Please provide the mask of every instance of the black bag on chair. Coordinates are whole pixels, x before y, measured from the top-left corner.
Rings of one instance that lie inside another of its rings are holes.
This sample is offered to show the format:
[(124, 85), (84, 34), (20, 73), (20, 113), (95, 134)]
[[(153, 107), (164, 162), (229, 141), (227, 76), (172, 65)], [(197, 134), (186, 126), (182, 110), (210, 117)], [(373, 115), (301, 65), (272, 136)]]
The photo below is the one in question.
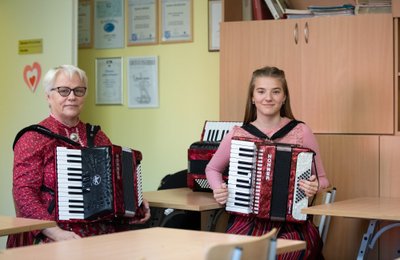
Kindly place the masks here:
[[(200, 212), (179, 210), (169, 209), (165, 209), (151, 208), (152, 212), (152, 216), (156, 216), (156, 210), (163, 210), (163, 218), (160, 226), (174, 228), (182, 229), (199, 230), (201, 229), (200, 224), (201, 219), (200, 216)], [(177, 188), (182, 188), (187, 187), (187, 169), (175, 173), (166, 175), (161, 181), (158, 190), (172, 189)]]

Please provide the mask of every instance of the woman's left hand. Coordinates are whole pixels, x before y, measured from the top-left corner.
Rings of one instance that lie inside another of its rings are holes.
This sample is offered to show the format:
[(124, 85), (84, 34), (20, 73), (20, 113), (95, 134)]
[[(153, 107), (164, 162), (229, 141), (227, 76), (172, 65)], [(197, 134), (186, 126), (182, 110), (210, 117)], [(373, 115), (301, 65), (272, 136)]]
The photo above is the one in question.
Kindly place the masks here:
[(299, 186), (305, 193), (307, 197), (311, 197), (315, 195), (318, 191), (318, 187), (319, 187), (318, 181), (315, 175), (313, 175), (308, 179), (310, 180), (300, 180), (299, 185)]
[(151, 216), (150, 211), (150, 209), (148, 201), (144, 199), (142, 205), (144, 213), (144, 217), (140, 219), (135, 219), (131, 221), (130, 220), (130, 224), (143, 224), (148, 220), (149, 220)]

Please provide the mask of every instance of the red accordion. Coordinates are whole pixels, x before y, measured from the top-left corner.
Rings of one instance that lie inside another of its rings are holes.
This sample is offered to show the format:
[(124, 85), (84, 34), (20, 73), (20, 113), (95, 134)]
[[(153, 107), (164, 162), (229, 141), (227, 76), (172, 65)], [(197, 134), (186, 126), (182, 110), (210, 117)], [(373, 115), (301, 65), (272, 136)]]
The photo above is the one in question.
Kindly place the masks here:
[(143, 202), (142, 189), (141, 166), (142, 154), (138, 151), (114, 145), (112, 146), (70, 149), (63, 147), (57, 147), (56, 153), (57, 163), (57, 180), (56, 201), (56, 219), (60, 221), (69, 221), (80, 222), (91, 221), (101, 219), (111, 219), (121, 217), (133, 218), (139, 215), (138, 210)]
[(226, 206), (226, 210), (234, 214), (254, 216), (259, 218), (292, 222), (301, 222), (307, 219), (307, 215), (301, 213), (301, 209), (308, 206), (308, 199), (303, 191), (299, 187), (299, 181), (302, 179), (309, 179), (311, 175), (311, 170), (314, 163), (314, 152), (310, 149), (294, 145), (282, 144), (268, 143), (259, 139), (237, 138), (233, 138), (231, 145), (228, 185), (228, 190), (229, 194)]
[[(236, 125), (241, 126), (243, 122), (213, 121), (206, 121), (203, 128), (201, 136), (201, 141), (196, 142), (192, 143), (188, 151), (188, 166), (187, 183), (188, 187), (194, 191), (200, 191), (207, 192), (211, 191), (210, 186), (207, 181), (205, 173), (205, 169), (208, 163), (211, 159), (218, 148), (220, 142), (227, 133)], [(228, 176), (228, 168), (223, 175), (224, 180), (227, 180)]]

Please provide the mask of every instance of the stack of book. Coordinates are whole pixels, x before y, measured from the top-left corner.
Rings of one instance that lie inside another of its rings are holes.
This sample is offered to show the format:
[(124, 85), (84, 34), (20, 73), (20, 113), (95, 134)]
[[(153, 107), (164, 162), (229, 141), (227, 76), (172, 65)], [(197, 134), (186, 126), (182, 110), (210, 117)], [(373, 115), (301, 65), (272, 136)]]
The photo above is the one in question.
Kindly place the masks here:
[(391, 4), (391, 0), (359, 0), (358, 3), (355, 8), (355, 12), (356, 14), (375, 13), (391, 13), (392, 11)]
[(332, 6), (309, 6), (308, 9), (316, 16), (323, 16), (342, 15), (354, 15), (355, 6), (354, 5), (344, 4), (346, 5)]
[(307, 18), (310, 18), (314, 16), (314, 15), (310, 10), (292, 9), (286, 8), (285, 11), (285, 15), (287, 19)]

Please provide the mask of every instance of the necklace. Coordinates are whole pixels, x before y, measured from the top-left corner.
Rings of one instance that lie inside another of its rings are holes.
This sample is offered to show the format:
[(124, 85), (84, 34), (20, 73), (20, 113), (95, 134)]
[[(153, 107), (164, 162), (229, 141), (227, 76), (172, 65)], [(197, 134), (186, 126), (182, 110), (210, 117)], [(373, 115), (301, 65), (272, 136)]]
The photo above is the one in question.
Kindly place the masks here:
[(68, 129), (65, 128), (66, 135), (73, 141), (75, 142), (79, 142), (81, 145), (82, 147), (83, 145), (83, 144), (79, 137), (79, 130), (76, 126), (75, 129), (76, 133), (72, 132), (73, 133), (69, 133)]

